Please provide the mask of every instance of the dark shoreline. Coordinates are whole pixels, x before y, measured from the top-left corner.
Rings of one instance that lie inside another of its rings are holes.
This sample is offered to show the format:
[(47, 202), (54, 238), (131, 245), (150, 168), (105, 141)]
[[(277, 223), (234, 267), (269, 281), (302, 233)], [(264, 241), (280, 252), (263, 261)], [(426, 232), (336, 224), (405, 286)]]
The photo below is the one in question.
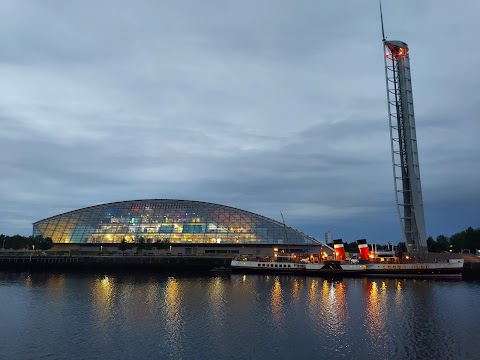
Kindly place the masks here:
[(0, 270), (29, 271), (82, 271), (86, 272), (95, 271), (157, 271), (161, 270), (188, 271), (207, 271), (224, 268), (229, 268), (231, 257), (185, 256), (109, 256), (72, 255), (70, 256), (8, 255), (0, 255)]

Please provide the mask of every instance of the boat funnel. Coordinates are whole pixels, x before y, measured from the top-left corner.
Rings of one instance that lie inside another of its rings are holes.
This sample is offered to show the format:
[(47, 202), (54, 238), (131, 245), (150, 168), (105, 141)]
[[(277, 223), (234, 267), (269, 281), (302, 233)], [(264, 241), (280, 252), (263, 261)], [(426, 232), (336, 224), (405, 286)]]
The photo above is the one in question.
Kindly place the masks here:
[(333, 240), (335, 254), (336, 260), (346, 260), (346, 256), (344, 247), (342, 239), (336, 239), (338, 240)]
[(371, 259), (369, 259), (370, 253), (368, 245), (366, 241), (366, 239), (359, 239), (361, 240), (357, 240), (358, 247), (360, 255), (360, 260), (365, 260), (367, 261)]

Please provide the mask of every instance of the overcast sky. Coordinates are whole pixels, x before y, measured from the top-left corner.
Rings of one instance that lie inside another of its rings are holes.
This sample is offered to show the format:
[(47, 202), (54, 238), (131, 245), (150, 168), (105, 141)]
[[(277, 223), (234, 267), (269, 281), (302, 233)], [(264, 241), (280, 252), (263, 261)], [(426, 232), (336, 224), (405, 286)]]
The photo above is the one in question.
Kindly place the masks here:
[[(72, 1), (56, 0), (4, 0), (0, 2), (0, 233), (31, 235), (33, 222), (67, 211), (106, 202), (154, 198), (198, 200), (234, 206), (279, 220), (281, 210), (287, 223), (323, 241), (326, 230), (348, 242), (364, 237), (373, 242), (399, 242), (402, 237), (395, 209), (378, 2), (353, 0), (329, 1), (244, 0), (240, 1), (92, 0)], [(391, 40), (403, 40), (409, 45), (427, 235), (450, 235), (469, 226), (480, 227), (480, 107), (478, 27), (480, 1), (419, 0), (383, 1), (386, 36)]]

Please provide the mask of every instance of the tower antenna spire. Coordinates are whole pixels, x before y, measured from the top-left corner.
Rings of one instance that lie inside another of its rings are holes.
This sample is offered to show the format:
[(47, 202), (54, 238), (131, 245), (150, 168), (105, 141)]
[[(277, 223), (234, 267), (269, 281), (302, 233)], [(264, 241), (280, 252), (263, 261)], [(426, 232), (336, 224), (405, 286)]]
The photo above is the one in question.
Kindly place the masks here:
[(381, 0), (379, 0), (380, 16), (381, 22), (382, 36), (382, 40), (384, 43), (386, 39), (385, 36), (384, 30), (383, 17), (382, 7)]

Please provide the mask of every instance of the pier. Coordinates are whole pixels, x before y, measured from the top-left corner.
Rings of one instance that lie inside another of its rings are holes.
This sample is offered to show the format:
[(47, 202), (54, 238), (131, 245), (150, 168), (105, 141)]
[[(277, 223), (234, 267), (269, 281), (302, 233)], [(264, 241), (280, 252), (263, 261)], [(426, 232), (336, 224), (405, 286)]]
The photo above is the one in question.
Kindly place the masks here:
[(65, 271), (70, 270), (90, 271), (101, 270), (147, 270), (152, 271), (169, 269), (179, 271), (183, 270), (188, 271), (207, 271), (224, 267), (229, 267), (232, 257), (218, 256), (164, 256), (132, 255), (74, 255), (32, 254), (12, 254), (0, 254), (0, 270), (30, 271), (59, 270)]

